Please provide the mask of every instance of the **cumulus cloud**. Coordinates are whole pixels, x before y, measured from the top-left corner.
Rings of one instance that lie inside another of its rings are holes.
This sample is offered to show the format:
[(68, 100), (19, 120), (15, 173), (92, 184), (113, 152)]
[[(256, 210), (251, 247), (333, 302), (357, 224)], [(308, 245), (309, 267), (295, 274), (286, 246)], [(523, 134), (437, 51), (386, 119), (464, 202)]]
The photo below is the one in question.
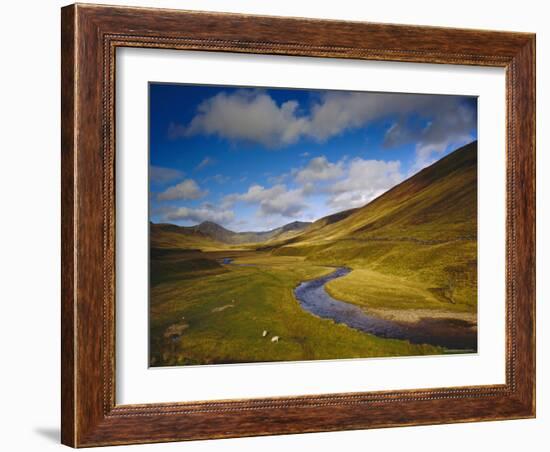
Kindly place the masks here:
[(210, 166), (214, 165), (216, 162), (216, 160), (210, 157), (206, 156), (196, 167), (195, 169), (198, 171)]
[(199, 199), (207, 195), (207, 191), (201, 191), (197, 183), (192, 179), (187, 179), (174, 186), (170, 187), (166, 190), (158, 195), (157, 199), (160, 201), (171, 200), (194, 200)]
[(286, 172), (288, 173), (284, 173), (277, 175), (269, 175), (267, 181), (271, 184), (278, 185), (276, 184), (281, 184), (287, 180), (290, 176), (290, 172)]
[(175, 169), (159, 166), (151, 165), (149, 168), (149, 175), (152, 182), (163, 183), (169, 182), (179, 178), (183, 177), (184, 173), (181, 171)]
[(233, 203), (239, 201), (243, 201), (249, 203), (260, 202), (270, 196), (275, 196), (286, 188), (282, 185), (275, 186), (271, 188), (265, 188), (260, 185), (256, 184), (251, 186), (250, 186), (247, 192), (240, 194), (234, 194), (228, 195), (224, 198), (224, 202)]
[(302, 133), (303, 120), (295, 114), (299, 103), (295, 101), (288, 101), (279, 105), (266, 93), (254, 90), (239, 90), (231, 94), (222, 92), (202, 102), (197, 109), (197, 113), (187, 127), (171, 126), (172, 135), (188, 136), (198, 134), (216, 135), (231, 140), (240, 140), (258, 143), (271, 147), (290, 144), (296, 141)]
[(316, 184), (312, 182), (306, 182), (302, 187), (302, 193), (305, 195), (310, 195), (316, 193), (318, 190), (317, 184)]
[(258, 214), (266, 216), (273, 215), (280, 215), (286, 217), (294, 217), (300, 214), (307, 207), (304, 201), (303, 193), (301, 189), (289, 189), (284, 185), (281, 184), (268, 188), (256, 184), (249, 187), (247, 192), (240, 194), (234, 194), (228, 195), (223, 199), (222, 206), (228, 207), (239, 201), (251, 204), (259, 204), (259, 209)]
[(330, 195), (326, 203), (337, 211), (362, 206), (366, 204), (392, 187), (400, 182), (404, 179), (399, 161), (366, 160), (359, 158), (355, 158), (349, 162), (346, 176), (342, 179), (329, 187), (329, 191)]
[(299, 183), (303, 184), (316, 181), (325, 181), (340, 178), (343, 174), (342, 162), (334, 163), (329, 162), (325, 156), (321, 156), (312, 159), (308, 162), (307, 166), (295, 174), (295, 180)]
[(197, 208), (179, 207), (166, 209), (164, 216), (165, 221), (184, 221), (194, 223), (200, 223), (204, 221), (211, 221), (220, 224), (227, 224), (233, 221), (235, 217), (234, 213), (230, 210), (216, 208), (210, 204), (204, 204)]
[(320, 196), (331, 210), (338, 211), (365, 205), (372, 200), (400, 182), (406, 177), (402, 174), (400, 161), (367, 160), (360, 158), (349, 159), (345, 157), (336, 162), (331, 162), (324, 156), (311, 159), (303, 168), (293, 170), (295, 188), (289, 188), (283, 184), (279, 184), (266, 188), (258, 184), (251, 185), (245, 193), (236, 193), (225, 196), (222, 203), (223, 208), (230, 208), (237, 202), (242, 202), (259, 205), (258, 214), (263, 216), (278, 215), (289, 217), (305, 216), (313, 199), (311, 195)]
[[(466, 105), (460, 97), (408, 94), (341, 92), (326, 92), (308, 106), (299, 106), (297, 101), (292, 100), (279, 104), (267, 93), (259, 90), (243, 90), (232, 93), (222, 92), (204, 101), (198, 106), (196, 114), (188, 125), (171, 124), (169, 132), (172, 136), (188, 136), (198, 134), (215, 135), (233, 141), (247, 141), (273, 148), (288, 146), (303, 138), (322, 142), (347, 130), (361, 127), (372, 121), (397, 114), (400, 118), (386, 133), (385, 146), (391, 147), (410, 140), (420, 140), (426, 146), (435, 144), (442, 133), (452, 141), (449, 136), (466, 134), (475, 126), (476, 112), (472, 105)], [(405, 119), (410, 113), (425, 118), (431, 118), (432, 124), (424, 130), (419, 131), (407, 126)], [(300, 113), (306, 107), (308, 112)]]
[(261, 213), (268, 215), (278, 214), (287, 217), (295, 217), (302, 213), (306, 206), (303, 200), (303, 193), (298, 188), (293, 190), (286, 190), (282, 191), (274, 197), (263, 200), (260, 204)]

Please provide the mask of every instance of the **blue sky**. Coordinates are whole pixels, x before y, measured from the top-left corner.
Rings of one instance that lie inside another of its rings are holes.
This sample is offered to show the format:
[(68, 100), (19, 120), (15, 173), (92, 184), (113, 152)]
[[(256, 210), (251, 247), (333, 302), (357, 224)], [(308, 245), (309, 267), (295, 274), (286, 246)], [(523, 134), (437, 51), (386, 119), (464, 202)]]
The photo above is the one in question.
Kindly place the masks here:
[(477, 139), (477, 99), (472, 97), (294, 89), (250, 88), (150, 83), (149, 87), (150, 193), (150, 219), (154, 222), (167, 222), (187, 226), (206, 221), (213, 221), (235, 231), (271, 229), (296, 220), (312, 221), (332, 213), (364, 205), (390, 188), (460, 146)]

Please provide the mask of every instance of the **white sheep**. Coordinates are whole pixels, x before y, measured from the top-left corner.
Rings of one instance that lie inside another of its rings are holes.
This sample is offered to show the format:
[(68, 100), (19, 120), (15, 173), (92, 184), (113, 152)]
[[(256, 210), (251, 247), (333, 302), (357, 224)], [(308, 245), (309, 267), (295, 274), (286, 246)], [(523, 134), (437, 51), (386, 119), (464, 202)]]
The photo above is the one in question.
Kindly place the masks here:
[(262, 337), (266, 337), (268, 333), (267, 330), (264, 330), (262, 334)]
[(271, 338), (271, 342), (274, 343), (279, 341), (279, 336), (274, 336)]

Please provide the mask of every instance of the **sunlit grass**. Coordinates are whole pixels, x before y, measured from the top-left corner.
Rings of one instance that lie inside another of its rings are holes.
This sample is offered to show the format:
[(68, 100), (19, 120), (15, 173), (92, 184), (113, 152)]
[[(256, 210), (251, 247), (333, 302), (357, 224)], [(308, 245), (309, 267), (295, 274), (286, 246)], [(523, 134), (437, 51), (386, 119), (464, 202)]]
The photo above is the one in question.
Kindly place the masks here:
[[(379, 338), (315, 316), (305, 311), (294, 297), (293, 290), (300, 282), (329, 274), (337, 265), (350, 267), (352, 272), (327, 284), (326, 289), (334, 298), (358, 305), (366, 310), (419, 311), (424, 316), (447, 314), (451, 317), (468, 316), (474, 322), (477, 309), (477, 143), (453, 153), (399, 185), (366, 206), (317, 221), (302, 233), (260, 244), (226, 245), (199, 234), (185, 234), (157, 228), (151, 234), (151, 298), (150, 314), (151, 364), (157, 366), (172, 365), (402, 356), (443, 353), (442, 348), (425, 345), (413, 345), (406, 341)], [(222, 257), (234, 258), (233, 265), (221, 265)], [(277, 342), (270, 342), (275, 335), (281, 339)]]
[[(232, 265), (225, 266), (218, 273), (206, 272), (201, 276), (190, 279), (180, 278), (159, 284), (152, 288), (151, 299), (151, 365), (165, 365), (304, 360), (389, 356), (417, 355), (441, 353), (441, 348), (424, 345), (412, 345), (406, 341), (383, 339), (357, 331), (332, 321), (318, 318), (302, 309), (294, 297), (292, 289), (302, 281), (328, 274), (332, 269), (307, 263), (303, 259), (273, 258), (266, 254), (259, 254), (256, 259), (250, 256), (235, 261), (239, 263), (255, 263), (259, 267)], [(189, 326), (182, 335), (175, 340), (165, 337), (166, 331), (175, 323), (184, 323)], [(272, 336), (279, 336), (280, 340), (276, 343), (271, 342)]]

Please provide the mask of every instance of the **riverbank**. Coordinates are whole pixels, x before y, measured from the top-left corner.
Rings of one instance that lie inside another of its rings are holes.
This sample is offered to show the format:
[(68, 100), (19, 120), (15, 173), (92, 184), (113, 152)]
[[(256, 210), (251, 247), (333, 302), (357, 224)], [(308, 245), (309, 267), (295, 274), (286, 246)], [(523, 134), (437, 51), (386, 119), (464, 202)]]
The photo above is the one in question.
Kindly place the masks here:
[[(202, 271), (192, 270), (172, 274), (151, 287), (151, 346), (150, 365), (159, 366), (284, 361), (298, 361), (422, 355), (443, 353), (443, 348), (427, 345), (416, 345), (404, 340), (380, 338), (313, 315), (303, 309), (295, 299), (293, 291), (302, 281), (311, 280), (331, 273), (335, 269), (311, 263), (300, 257), (274, 256), (267, 253), (242, 253), (242, 257), (236, 252), (231, 255), (234, 263), (247, 265), (222, 265)], [(203, 253), (192, 259), (210, 259), (220, 262), (226, 255)], [(194, 266), (181, 264), (178, 268), (185, 269)], [(273, 336), (279, 336), (278, 342), (270, 342)], [(186, 324), (185, 330), (172, 326)], [(176, 328), (179, 335), (170, 335)]]
[(469, 320), (463, 318), (471, 316), (462, 314), (462, 318), (449, 317), (447, 312), (438, 312), (434, 315), (434, 311), (422, 310), (416, 310), (415, 315), (411, 315), (411, 310), (405, 313), (394, 310), (397, 315), (391, 318), (386, 311), (386, 316), (377, 315), (366, 311), (355, 305), (332, 297), (326, 289), (326, 285), (350, 274), (352, 270), (347, 267), (340, 267), (328, 275), (301, 283), (295, 288), (294, 293), (301, 306), (307, 311), (319, 317), (329, 319), (365, 333), (372, 334), (379, 337), (406, 340), (418, 344), (427, 344), (444, 347), (448, 349), (473, 351), (477, 351), (477, 324)]

